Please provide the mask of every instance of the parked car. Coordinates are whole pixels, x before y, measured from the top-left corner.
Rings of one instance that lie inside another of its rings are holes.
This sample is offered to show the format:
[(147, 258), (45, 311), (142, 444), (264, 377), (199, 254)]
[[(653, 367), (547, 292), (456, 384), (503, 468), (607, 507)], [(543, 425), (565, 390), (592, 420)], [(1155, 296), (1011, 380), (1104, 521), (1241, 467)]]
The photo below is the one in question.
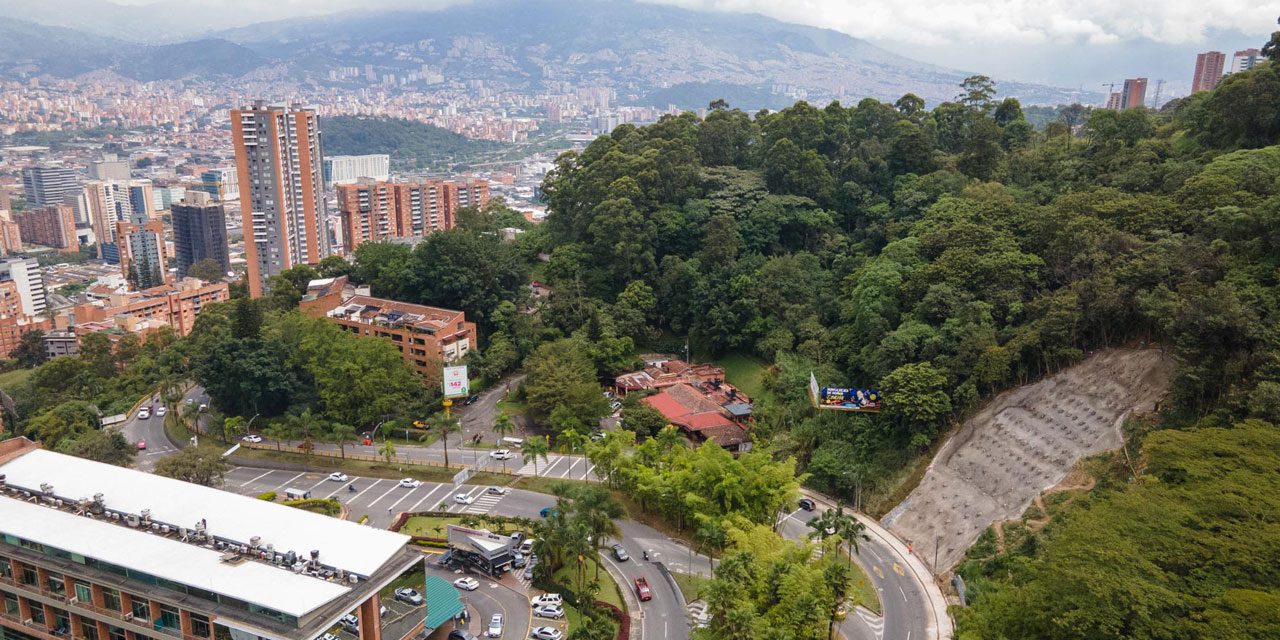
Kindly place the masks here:
[(194, 398), (186, 398), (185, 402), (188, 406), (194, 404)]
[(491, 615), (486, 633), (487, 637), (492, 638), (501, 638), (503, 631), (503, 615), (499, 613)]
[(532, 598), (530, 602), (532, 607), (536, 608), (540, 606), (551, 605), (560, 606), (563, 602), (563, 597), (558, 593), (546, 593)]
[(602, 431), (597, 431), (591, 434), (590, 438), (593, 442), (597, 442), (605, 438), (605, 433)]
[(477, 395), (471, 395), (463, 402), (464, 406), (468, 406), (474, 404), (478, 400), (479, 396)]
[(527, 555), (531, 554), (533, 550), (535, 539), (531, 538), (526, 538), (520, 545), (518, 548), (518, 552)]
[(452, 630), (447, 637), (447, 640), (479, 640), (476, 636), (464, 630)]
[(263, 442), (263, 438), (259, 435), (255, 434), (250, 434), (243, 437), (242, 440), (246, 442), (255, 443), (259, 443)]
[(420, 487), (422, 483), (416, 479), (408, 478), (404, 478), (399, 481), (398, 486), (406, 488), (415, 488)]
[(801, 498), (798, 503), (799, 507), (807, 511), (813, 511), (816, 509), (816, 505), (814, 501), (809, 498)]
[(137, 442), (137, 450), (147, 450), (147, 445), (145, 439), (139, 439)]
[(491, 486), (487, 488), (487, 493), (493, 495), (505, 495), (509, 493), (510, 489), (506, 487)]
[(167, 411), (166, 407), (160, 406), (155, 410), (155, 415), (159, 417), (163, 417), (166, 415)]
[(337, 636), (333, 634), (329, 633), (324, 633), (323, 635), (318, 637), (317, 640), (338, 640)]
[(533, 616), (552, 619), (558, 619), (564, 617), (564, 610), (559, 604), (545, 604), (533, 608)]
[(640, 601), (648, 601), (652, 599), (652, 593), (646, 578), (642, 576), (635, 579), (635, 586), (637, 595)]
[(339, 624), (342, 628), (350, 633), (358, 635), (359, 631), (358, 619), (356, 615), (352, 614), (347, 614), (340, 619)]
[(327, 478), (330, 481), (343, 482), (347, 482), (350, 478), (346, 474), (339, 472), (334, 472), (329, 474)]
[(201, 403), (199, 406), (198, 411), (202, 412), (207, 411), (209, 407), (207, 403)]
[(474, 503), (474, 498), (469, 495), (465, 493), (459, 493), (454, 496), (454, 501), (459, 504), (468, 505)]
[(527, 564), (527, 560), (524, 554), (520, 553), (519, 551), (515, 551), (512, 555), (512, 566), (517, 569), (524, 568)]
[(530, 637), (534, 640), (562, 640), (563, 636), (562, 632), (555, 627), (543, 626), (531, 628)]
[(533, 580), (533, 572), (535, 563), (532, 559), (526, 566), (522, 574), (523, 579), (529, 581)]
[(550, 507), (543, 507), (539, 512), (540, 517), (547, 518), (557, 514), (558, 513), (554, 508)]
[(463, 577), (454, 581), (453, 584), (456, 588), (467, 591), (475, 591), (480, 585), (479, 581), (472, 577)]
[(416, 606), (422, 605), (424, 601), (422, 596), (416, 590), (409, 588), (399, 588), (395, 590), (394, 595), (396, 599), (411, 605)]
[(143, 420), (151, 418), (151, 413), (150, 408), (144, 407), (140, 409), (137, 415), (137, 419)]
[(621, 562), (629, 561), (629, 555), (625, 549), (621, 544), (614, 544), (612, 547), (612, 553), (615, 559)]
[(611, 403), (611, 407), (613, 411), (618, 412), (622, 407), (622, 403), (616, 400)]
[(509, 449), (499, 449), (491, 452), (490, 455), (493, 458), (497, 460), (509, 460), (515, 457)]

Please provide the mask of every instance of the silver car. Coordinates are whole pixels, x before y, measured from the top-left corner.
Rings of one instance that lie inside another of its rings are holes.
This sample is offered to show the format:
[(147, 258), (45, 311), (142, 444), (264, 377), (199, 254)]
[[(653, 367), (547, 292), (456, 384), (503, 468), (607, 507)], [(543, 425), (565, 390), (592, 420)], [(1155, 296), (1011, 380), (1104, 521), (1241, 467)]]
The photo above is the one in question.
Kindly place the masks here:
[(486, 636), (490, 638), (501, 638), (503, 631), (503, 615), (499, 613), (492, 615), (489, 622), (486, 633)]

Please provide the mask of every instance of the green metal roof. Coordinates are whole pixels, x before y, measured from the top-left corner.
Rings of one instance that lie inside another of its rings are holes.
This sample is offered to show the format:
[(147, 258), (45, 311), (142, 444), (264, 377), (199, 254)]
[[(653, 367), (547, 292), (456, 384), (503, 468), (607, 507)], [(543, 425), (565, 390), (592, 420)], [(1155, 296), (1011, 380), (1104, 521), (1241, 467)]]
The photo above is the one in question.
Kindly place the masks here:
[(423, 593), (425, 601), (424, 631), (428, 633), (432, 632), (451, 620), (464, 609), (458, 590), (448, 581), (438, 576), (426, 575)]

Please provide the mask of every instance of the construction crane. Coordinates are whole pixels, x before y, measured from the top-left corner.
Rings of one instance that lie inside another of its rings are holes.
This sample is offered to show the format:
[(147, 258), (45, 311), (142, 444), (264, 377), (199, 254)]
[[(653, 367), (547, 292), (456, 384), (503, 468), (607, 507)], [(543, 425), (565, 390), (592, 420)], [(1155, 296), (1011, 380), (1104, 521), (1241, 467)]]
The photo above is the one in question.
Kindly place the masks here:
[(1112, 83), (1102, 83), (1102, 86), (1107, 87), (1108, 89), (1106, 101), (1104, 103), (1104, 108), (1111, 108), (1111, 96), (1114, 95), (1115, 91), (1114, 92), (1115, 86), (1120, 83), (1110, 82)]
[(1156, 84), (1156, 88), (1154, 96), (1153, 105), (1154, 109), (1160, 109), (1160, 99), (1165, 80), (1161, 79), (1157, 79)]

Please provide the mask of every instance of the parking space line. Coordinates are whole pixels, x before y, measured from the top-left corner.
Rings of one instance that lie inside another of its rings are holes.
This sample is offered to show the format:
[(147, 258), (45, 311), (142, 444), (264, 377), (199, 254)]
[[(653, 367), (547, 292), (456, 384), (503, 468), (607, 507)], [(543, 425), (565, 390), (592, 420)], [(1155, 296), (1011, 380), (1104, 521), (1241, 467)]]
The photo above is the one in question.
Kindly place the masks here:
[(580, 462), (585, 463), (587, 462), (585, 458), (572, 458), (572, 461), (569, 467), (565, 472), (564, 478), (569, 478), (573, 476), (573, 470)]
[(405, 493), (401, 498), (391, 505), (391, 507), (393, 510), (402, 502), (407, 499), (411, 497), (420, 489), (424, 489), (425, 485), (419, 487)]
[(562, 476), (553, 476), (555, 468), (560, 465), (560, 463), (567, 459), (563, 456), (557, 456), (555, 461), (552, 462), (545, 471), (544, 475), (548, 476), (559, 477), (564, 477)]
[(273, 469), (272, 471), (268, 471), (239, 485), (242, 488), (248, 485), (269, 475), (275, 471)]
[(398, 487), (398, 483), (394, 483), (391, 487), (378, 498), (368, 505), (371, 508), (379, 502)]
[(321, 478), (321, 480), (309, 488), (308, 491), (313, 491), (326, 482), (330, 481), (327, 476)]
[(326, 496), (326, 499), (332, 498), (338, 493), (344, 489), (349, 486), (354, 482), (355, 478), (351, 478), (346, 482), (340, 484), (337, 489), (332, 492)]
[(424, 502), (428, 500), (433, 495), (438, 491), (446, 486), (442, 484), (437, 484), (435, 487), (409, 509), (410, 512), (417, 511), (418, 507)]
[[(383, 480), (375, 480), (374, 482), (366, 486), (366, 489), (358, 491), (351, 499), (349, 502), (350, 505), (359, 499), (361, 495), (377, 486)], [(354, 480), (351, 482), (354, 483)]]
[(305, 472), (298, 474), (292, 478), (276, 487), (277, 490), (287, 488), (296, 480), (301, 477), (305, 475)]

